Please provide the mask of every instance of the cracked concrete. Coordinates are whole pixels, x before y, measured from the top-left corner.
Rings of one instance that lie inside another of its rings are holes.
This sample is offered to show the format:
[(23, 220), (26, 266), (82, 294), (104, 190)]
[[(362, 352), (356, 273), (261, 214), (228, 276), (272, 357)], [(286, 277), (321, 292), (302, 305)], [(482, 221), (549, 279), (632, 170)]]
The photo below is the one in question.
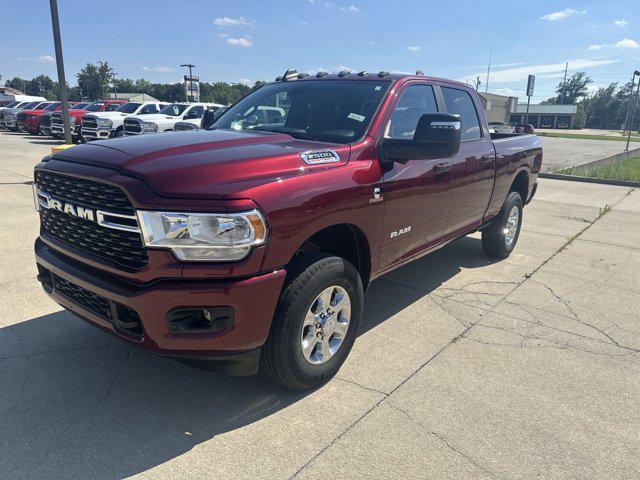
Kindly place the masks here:
[(542, 180), (535, 201), (526, 208), (520, 242), (510, 258), (499, 263), (482, 255), (478, 234), (470, 236), (375, 281), (367, 295), (364, 320), (355, 347), (336, 379), (317, 391), (303, 394), (285, 391), (263, 378), (231, 378), (200, 371), (137, 351), (64, 312), (42, 294), (36, 281), (31, 245), (38, 229), (28, 182), (33, 164), (51, 147), (38, 139), (0, 132), (0, 203), (11, 227), (1, 232), (0, 281), (3, 293), (0, 305), (0, 471), (3, 478), (310, 478), (501, 478), (638, 478), (640, 474), (640, 229), (640, 192), (625, 188)]

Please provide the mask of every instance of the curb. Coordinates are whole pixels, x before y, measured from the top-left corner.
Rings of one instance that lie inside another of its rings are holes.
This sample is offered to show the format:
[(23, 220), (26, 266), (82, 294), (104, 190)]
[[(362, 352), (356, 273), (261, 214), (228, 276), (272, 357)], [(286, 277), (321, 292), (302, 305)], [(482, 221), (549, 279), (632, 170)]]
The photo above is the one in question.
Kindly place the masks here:
[(640, 187), (640, 182), (632, 181), (608, 179), (604, 179), (578, 176), (572, 175), (567, 175), (552, 173), (546, 173), (540, 172), (537, 177), (568, 181), (573, 181), (587, 183), (604, 184), (608, 185), (632, 187)]

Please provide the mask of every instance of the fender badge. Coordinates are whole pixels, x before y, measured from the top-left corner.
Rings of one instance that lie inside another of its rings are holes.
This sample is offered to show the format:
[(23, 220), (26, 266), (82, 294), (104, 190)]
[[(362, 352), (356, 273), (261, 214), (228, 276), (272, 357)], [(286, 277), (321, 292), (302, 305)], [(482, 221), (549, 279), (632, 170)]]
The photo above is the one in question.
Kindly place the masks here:
[(336, 152), (332, 150), (324, 150), (320, 151), (309, 151), (303, 152), (299, 154), (302, 159), (306, 164), (313, 165), (328, 163), (339, 162), (340, 158)]

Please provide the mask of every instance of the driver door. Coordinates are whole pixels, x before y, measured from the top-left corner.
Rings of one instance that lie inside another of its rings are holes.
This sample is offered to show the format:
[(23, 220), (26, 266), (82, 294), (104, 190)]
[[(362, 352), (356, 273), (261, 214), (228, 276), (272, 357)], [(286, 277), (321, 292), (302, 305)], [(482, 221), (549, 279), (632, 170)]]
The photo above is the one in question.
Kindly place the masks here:
[[(449, 202), (450, 176), (446, 168), (442, 169), (442, 164), (449, 163), (448, 159), (419, 160), (410, 160), (403, 164), (395, 162), (387, 166), (381, 180), (380, 191), (384, 204), (383, 234), (379, 266), (382, 270), (388, 268), (436, 244), (441, 240), (448, 216)], [(424, 83), (413, 83), (404, 88), (394, 108), (386, 129), (385, 138), (412, 139), (420, 117), (427, 113), (439, 113), (439, 109), (434, 86)]]

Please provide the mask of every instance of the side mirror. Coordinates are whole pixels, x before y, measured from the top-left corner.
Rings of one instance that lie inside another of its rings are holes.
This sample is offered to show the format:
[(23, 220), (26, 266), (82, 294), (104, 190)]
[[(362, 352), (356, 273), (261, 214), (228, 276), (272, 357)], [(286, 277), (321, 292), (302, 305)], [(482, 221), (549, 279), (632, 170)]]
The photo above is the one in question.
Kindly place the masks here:
[(409, 140), (386, 138), (381, 142), (381, 148), (380, 157), (382, 161), (405, 163), (410, 160), (427, 160), (452, 157), (458, 153), (461, 141), (461, 119), (459, 115), (454, 115), (441, 113), (423, 114), (419, 119), (414, 134), (413, 140)]
[(220, 108), (215, 110), (207, 109), (204, 113), (201, 120), (201, 128), (206, 129), (210, 127), (226, 110), (226, 108)]

